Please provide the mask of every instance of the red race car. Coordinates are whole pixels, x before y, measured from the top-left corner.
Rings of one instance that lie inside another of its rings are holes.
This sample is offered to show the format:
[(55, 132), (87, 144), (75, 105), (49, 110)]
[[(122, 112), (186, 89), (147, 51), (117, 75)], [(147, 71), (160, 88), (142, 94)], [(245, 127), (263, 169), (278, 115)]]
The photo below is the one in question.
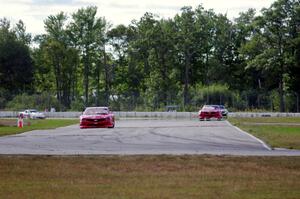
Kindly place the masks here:
[(108, 107), (87, 107), (83, 113), (80, 117), (80, 128), (114, 128), (115, 124), (115, 120), (114, 115), (112, 112), (110, 112)]
[(223, 119), (222, 118), (222, 113), (221, 109), (216, 106), (208, 105), (204, 105), (200, 111), (198, 113), (199, 119), (202, 120), (207, 119), (205, 120), (210, 120), (211, 118), (215, 118), (219, 120)]

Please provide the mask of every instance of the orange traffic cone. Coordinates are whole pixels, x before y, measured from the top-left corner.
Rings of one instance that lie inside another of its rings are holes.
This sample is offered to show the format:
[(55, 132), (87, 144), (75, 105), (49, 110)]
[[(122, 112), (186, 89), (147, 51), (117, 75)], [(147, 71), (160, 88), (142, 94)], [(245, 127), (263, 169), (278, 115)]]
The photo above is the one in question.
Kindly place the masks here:
[(23, 119), (18, 119), (18, 126), (19, 128), (23, 128)]

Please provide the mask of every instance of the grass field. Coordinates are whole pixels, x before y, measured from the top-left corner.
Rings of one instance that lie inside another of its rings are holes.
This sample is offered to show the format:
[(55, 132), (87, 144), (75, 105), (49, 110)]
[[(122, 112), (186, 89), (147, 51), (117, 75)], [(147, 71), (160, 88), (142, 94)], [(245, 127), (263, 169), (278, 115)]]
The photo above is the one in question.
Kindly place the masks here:
[(44, 156), (10, 156), (0, 156), (0, 198), (73, 198), (152, 198), (198, 198), (213, 199), (217, 198), (228, 199), (256, 199), (260, 198), (269, 199), (293, 199), (300, 198), (300, 157), (243, 157), (201, 156), (87, 156), (60, 157)]
[(230, 118), (229, 121), (233, 124), (237, 126), (247, 132), (261, 139), (271, 146), (271, 147), (278, 148), (300, 149), (300, 118), (298, 117), (293, 118), (289, 117), (283, 118)]
[(51, 119), (39, 120), (35, 120), (25, 119), (24, 122), (24, 127), (22, 128), (18, 128), (17, 125), (17, 119), (0, 119), (0, 136), (16, 134), (28, 131), (40, 129), (51, 129), (74, 124), (79, 124), (79, 119)]

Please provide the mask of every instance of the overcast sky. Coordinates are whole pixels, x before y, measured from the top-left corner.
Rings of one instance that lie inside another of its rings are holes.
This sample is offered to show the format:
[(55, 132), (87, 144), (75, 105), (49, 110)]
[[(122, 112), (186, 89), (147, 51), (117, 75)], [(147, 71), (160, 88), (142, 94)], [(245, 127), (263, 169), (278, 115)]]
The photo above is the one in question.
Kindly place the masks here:
[(231, 19), (238, 16), (239, 12), (245, 11), (249, 8), (254, 8), (259, 11), (263, 7), (268, 7), (276, 0), (142, 0), (65, 0), (0, 0), (0, 18), (7, 17), (13, 25), (20, 19), (22, 19), (26, 26), (28, 32), (35, 34), (39, 34), (44, 33), (44, 26), (43, 22), (49, 15), (53, 15), (63, 11), (66, 13), (70, 14), (76, 11), (80, 8), (92, 5), (98, 7), (98, 16), (104, 17), (114, 25), (121, 24), (127, 25), (134, 19), (139, 20), (145, 12), (150, 12), (156, 14), (164, 18), (169, 18), (180, 12), (180, 8), (184, 6), (191, 6), (194, 8), (199, 5), (202, 4), (205, 9), (212, 9), (217, 13), (227, 13), (227, 16)]

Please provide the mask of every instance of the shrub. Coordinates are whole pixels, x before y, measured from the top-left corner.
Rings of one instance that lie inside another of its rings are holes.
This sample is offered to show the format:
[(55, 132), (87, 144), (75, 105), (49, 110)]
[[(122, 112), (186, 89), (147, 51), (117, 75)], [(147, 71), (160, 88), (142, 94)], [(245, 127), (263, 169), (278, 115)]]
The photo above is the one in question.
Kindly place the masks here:
[(228, 86), (226, 85), (215, 84), (208, 86), (204, 86), (200, 84), (196, 84), (191, 90), (192, 98), (192, 103), (196, 106), (200, 107), (205, 104), (221, 104), (226, 105), (231, 104), (232, 98), (234, 97), (235, 93), (232, 91), (230, 91)]
[(61, 105), (55, 97), (45, 92), (41, 94), (39, 94), (29, 95), (25, 93), (15, 96), (12, 101), (8, 102), (6, 108), (6, 109), (11, 110), (21, 110), (30, 108), (34, 108), (40, 110), (50, 110), (52, 107), (56, 109), (57, 110), (61, 110), (62, 106)]

